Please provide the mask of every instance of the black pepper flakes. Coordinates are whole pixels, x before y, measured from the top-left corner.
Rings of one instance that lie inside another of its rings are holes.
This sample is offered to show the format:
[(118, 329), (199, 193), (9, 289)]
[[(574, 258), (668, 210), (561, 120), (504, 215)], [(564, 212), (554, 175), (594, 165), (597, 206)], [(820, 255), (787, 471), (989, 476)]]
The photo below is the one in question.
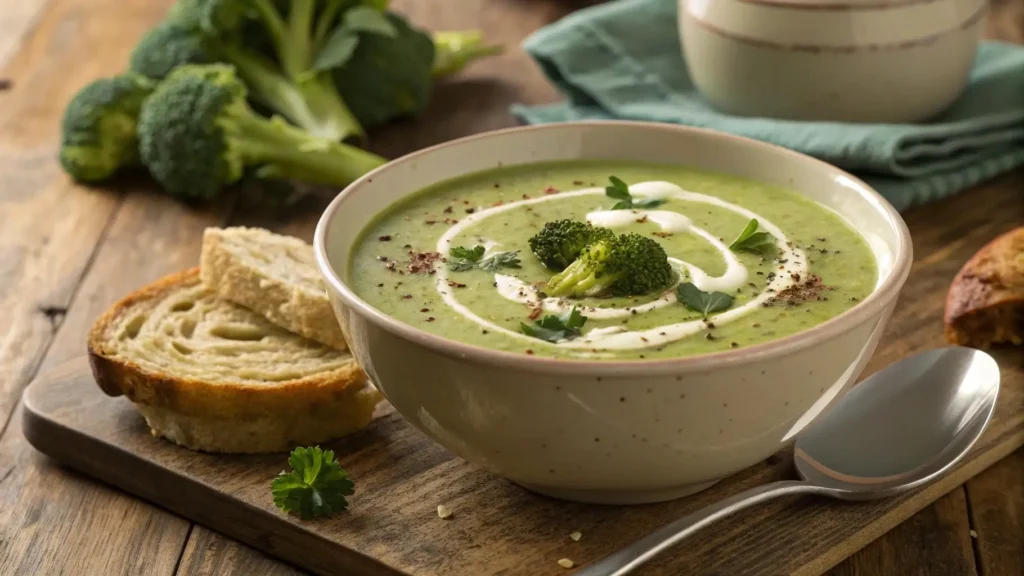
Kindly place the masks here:
[(430, 309), (428, 308), (422, 308), (421, 307), (420, 312), (425, 313), (430, 311)]
[(716, 338), (710, 333), (705, 333), (705, 339), (711, 341), (715, 340)]
[(529, 355), (533, 355), (534, 353), (535, 352), (531, 349), (527, 349), (526, 348), (525, 353)]
[(392, 237), (391, 235), (382, 235), (378, 237), (378, 240), (384, 242), (389, 241), (393, 238)]
[(730, 343), (730, 347), (733, 348), (738, 348), (739, 346), (740, 345), (736, 342), (734, 341)]
[(476, 211), (475, 210), (474, 208), (466, 208), (464, 212), (468, 214), (472, 214)]
[(410, 294), (406, 294), (402, 296), (402, 299), (411, 299), (414, 297)]
[(435, 321), (435, 318), (433, 317), (429, 317), (425, 320), (428, 322), (432, 322)]

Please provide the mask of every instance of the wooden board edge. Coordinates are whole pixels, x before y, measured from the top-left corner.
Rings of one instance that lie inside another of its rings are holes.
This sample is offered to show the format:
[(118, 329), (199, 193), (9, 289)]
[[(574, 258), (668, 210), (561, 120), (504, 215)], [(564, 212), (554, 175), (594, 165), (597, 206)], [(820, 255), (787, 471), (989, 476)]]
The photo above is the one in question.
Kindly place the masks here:
[[(36, 450), (92, 478), (134, 495), (184, 518), (189, 519), (271, 555), (322, 576), (353, 573), (370, 576), (409, 576), (373, 558), (352, 550), (341, 553), (335, 544), (291, 521), (240, 500), (234, 500), (204, 483), (153, 463), (115, 445), (90, 439), (91, 451), (76, 450), (81, 433), (51, 418), (35, 406), (34, 397), (49, 383), (64, 377), (79, 375), (87, 365), (80, 358), (61, 365), (30, 384), (24, 394), (23, 432), (26, 439)], [(327, 564), (311, 563), (311, 555), (305, 553), (311, 541), (327, 553), (319, 555), (337, 560)], [(95, 465), (97, 461), (113, 462), (111, 469), (132, 470), (131, 474), (113, 475), (105, 473), (103, 468)], [(215, 513), (230, 509), (227, 500), (245, 511), (245, 519)]]

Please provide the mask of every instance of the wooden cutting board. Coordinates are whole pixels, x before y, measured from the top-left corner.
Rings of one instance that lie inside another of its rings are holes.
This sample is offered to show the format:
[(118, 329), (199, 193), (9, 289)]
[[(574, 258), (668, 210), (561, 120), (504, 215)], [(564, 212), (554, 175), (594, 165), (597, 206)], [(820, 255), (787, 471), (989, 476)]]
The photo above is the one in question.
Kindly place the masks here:
[[(287, 466), (286, 455), (223, 456), (192, 452), (152, 436), (127, 399), (107, 397), (97, 388), (84, 358), (64, 364), (43, 375), (25, 391), (24, 433), (35, 448), (77, 469), (266, 552), (320, 574), (371, 575), (555, 575), (572, 573), (556, 563), (566, 557), (579, 566), (596, 560), (673, 519), (754, 485), (795, 477), (788, 453), (780, 453), (694, 496), (662, 504), (628, 507), (597, 506), (563, 502), (535, 495), (455, 457), (416, 431), (386, 404), (368, 430), (331, 445), (357, 485), (348, 511), (329, 519), (303, 522), (274, 508), (269, 487), (273, 477)], [(1002, 387), (994, 419), (973, 451), (954, 471), (935, 483), (901, 498), (865, 503), (846, 503), (808, 497), (782, 499), (741, 513), (706, 530), (643, 569), (639, 574), (711, 574), (727, 576), (770, 574), (819, 575), (927, 505), (1024, 444), (1024, 370), (1018, 350), (995, 353), (1002, 368)], [(443, 521), (435, 511), (441, 503), (455, 513)], [(574, 531), (583, 533), (580, 542), (569, 538)]]

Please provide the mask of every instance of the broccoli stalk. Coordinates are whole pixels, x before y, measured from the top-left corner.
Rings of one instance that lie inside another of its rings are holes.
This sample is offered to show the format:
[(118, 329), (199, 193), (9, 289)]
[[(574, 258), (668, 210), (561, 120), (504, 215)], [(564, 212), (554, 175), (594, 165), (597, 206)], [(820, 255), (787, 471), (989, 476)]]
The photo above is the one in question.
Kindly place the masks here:
[(647, 237), (633, 233), (596, 241), (585, 248), (577, 259), (561, 272), (550, 279), (545, 290), (551, 295), (563, 297), (586, 297), (610, 294), (617, 296), (627, 296), (648, 294), (667, 286), (672, 282), (674, 274), (663, 249), (658, 243)]
[(106, 179), (123, 167), (138, 164), (136, 126), (143, 102), (153, 89), (152, 83), (145, 78), (130, 74), (96, 80), (81, 89), (68, 104), (62, 120), (61, 133), (60, 162), (65, 171), (77, 181), (90, 182)]
[(208, 200), (216, 196), (224, 186), (237, 182), (249, 166), (271, 166), (270, 174), (282, 175), (314, 183), (342, 187), (384, 163), (384, 159), (355, 147), (316, 137), (276, 117), (268, 120), (258, 115), (246, 102), (246, 87), (237, 77), (233, 67), (221, 64), (180, 66), (167, 77), (144, 103), (138, 122), (139, 148), (142, 160), (156, 180), (172, 195), (186, 199)]
[[(285, 5), (291, 7), (286, 19), (271, 0), (244, 2), (240, 0), (178, 0), (167, 19), (144, 36), (132, 53), (129, 66), (132, 71), (154, 79), (162, 79), (181, 64), (231, 63), (250, 88), (253, 101), (260, 103), (316, 136), (340, 141), (350, 138), (360, 141), (365, 138), (365, 132), (340, 95), (327, 71), (316, 73), (311, 70), (342, 5), (337, 0), (297, 0)], [(313, 14), (316, 4), (323, 4), (323, 9), (314, 24)], [(276, 59), (267, 56), (262, 52), (273, 52)]]
[(548, 268), (557, 271), (563, 270), (571, 263), (576, 260), (587, 246), (601, 239), (612, 239), (615, 235), (612, 231), (606, 228), (596, 227), (588, 223), (566, 219), (546, 223), (542, 230), (529, 239), (529, 244), (535, 256)]
[(458, 72), (465, 68), (471, 62), (484, 57), (500, 54), (502, 50), (501, 46), (484, 44), (482, 33), (478, 30), (466, 30), (462, 31), (445, 31), (433, 33), (433, 40), (435, 47), (435, 55), (433, 64), (432, 75), (436, 78), (447, 76)]
[[(253, 5), (270, 39), (284, 75), (295, 87), (308, 111), (293, 111), (290, 119), (315, 134), (334, 139), (353, 137), (359, 140), (366, 139), (364, 130), (342, 99), (329, 72), (316, 70), (317, 59), (336, 23), (344, 3), (340, 0), (292, 0), (286, 17), (281, 14), (271, 0), (254, 0)], [(280, 99), (291, 100), (295, 94), (283, 94), (277, 91), (278, 101), (266, 103), (275, 107), (285, 105)], [(258, 79), (254, 81), (242, 71), (243, 79), (251, 83), (259, 83)], [(308, 113), (309, 118), (302, 118), (302, 113)]]

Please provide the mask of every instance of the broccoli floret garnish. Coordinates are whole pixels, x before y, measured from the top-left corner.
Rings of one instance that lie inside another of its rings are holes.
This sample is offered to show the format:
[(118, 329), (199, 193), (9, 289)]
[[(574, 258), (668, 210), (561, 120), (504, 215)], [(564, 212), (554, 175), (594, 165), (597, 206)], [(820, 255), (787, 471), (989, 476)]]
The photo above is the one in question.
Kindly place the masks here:
[(184, 199), (205, 200), (216, 196), (222, 187), (238, 181), (248, 166), (267, 166), (270, 172), (314, 183), (336, 186), (343, 186), (384, 163), (384, 159), (354, 147), (314, 136), (276, 117), (268, 120), (256, 114), (246, 101), (246, 89), (231, 66), (220, 64), (182, 66), (174, 70), (144, 102), (138, 122), (139, 150), (141, 158), (152, 175), (170, 194)]
[(587, 246), (576, 260), (560, 273), (552, 277), (547, 284), (546, 291), (551, 295), (563, 297), (584, 297), (605, 295), (626, 296), (648, 294), (668, 286), (672, 282), (674, 274), (663, 248), (654, 240), (638, 234), (631, 233), (611, 238), (601, 239)]
[(93, 81), (78, 92), (65, 109), (62, 124), (60, 161), (65, 171), (76, 180), (85, 182), (102, 180), (112, 176), (120, 167), (138, 164), (136, 125), (144, 99), (153, 91), (153, 85), (147, 79), (130, 74)]
[(551, 270), (562, 271), (571, 263), (579, 257), (584, 248), (600, 239), (609, 239), (614, 238), (615, 234), (607, 228), (596, 227), (588, 223), (565, 219), (546, 223), (543, 229), (529, 239), (529, 244), (533, 252), (542, 263)]

